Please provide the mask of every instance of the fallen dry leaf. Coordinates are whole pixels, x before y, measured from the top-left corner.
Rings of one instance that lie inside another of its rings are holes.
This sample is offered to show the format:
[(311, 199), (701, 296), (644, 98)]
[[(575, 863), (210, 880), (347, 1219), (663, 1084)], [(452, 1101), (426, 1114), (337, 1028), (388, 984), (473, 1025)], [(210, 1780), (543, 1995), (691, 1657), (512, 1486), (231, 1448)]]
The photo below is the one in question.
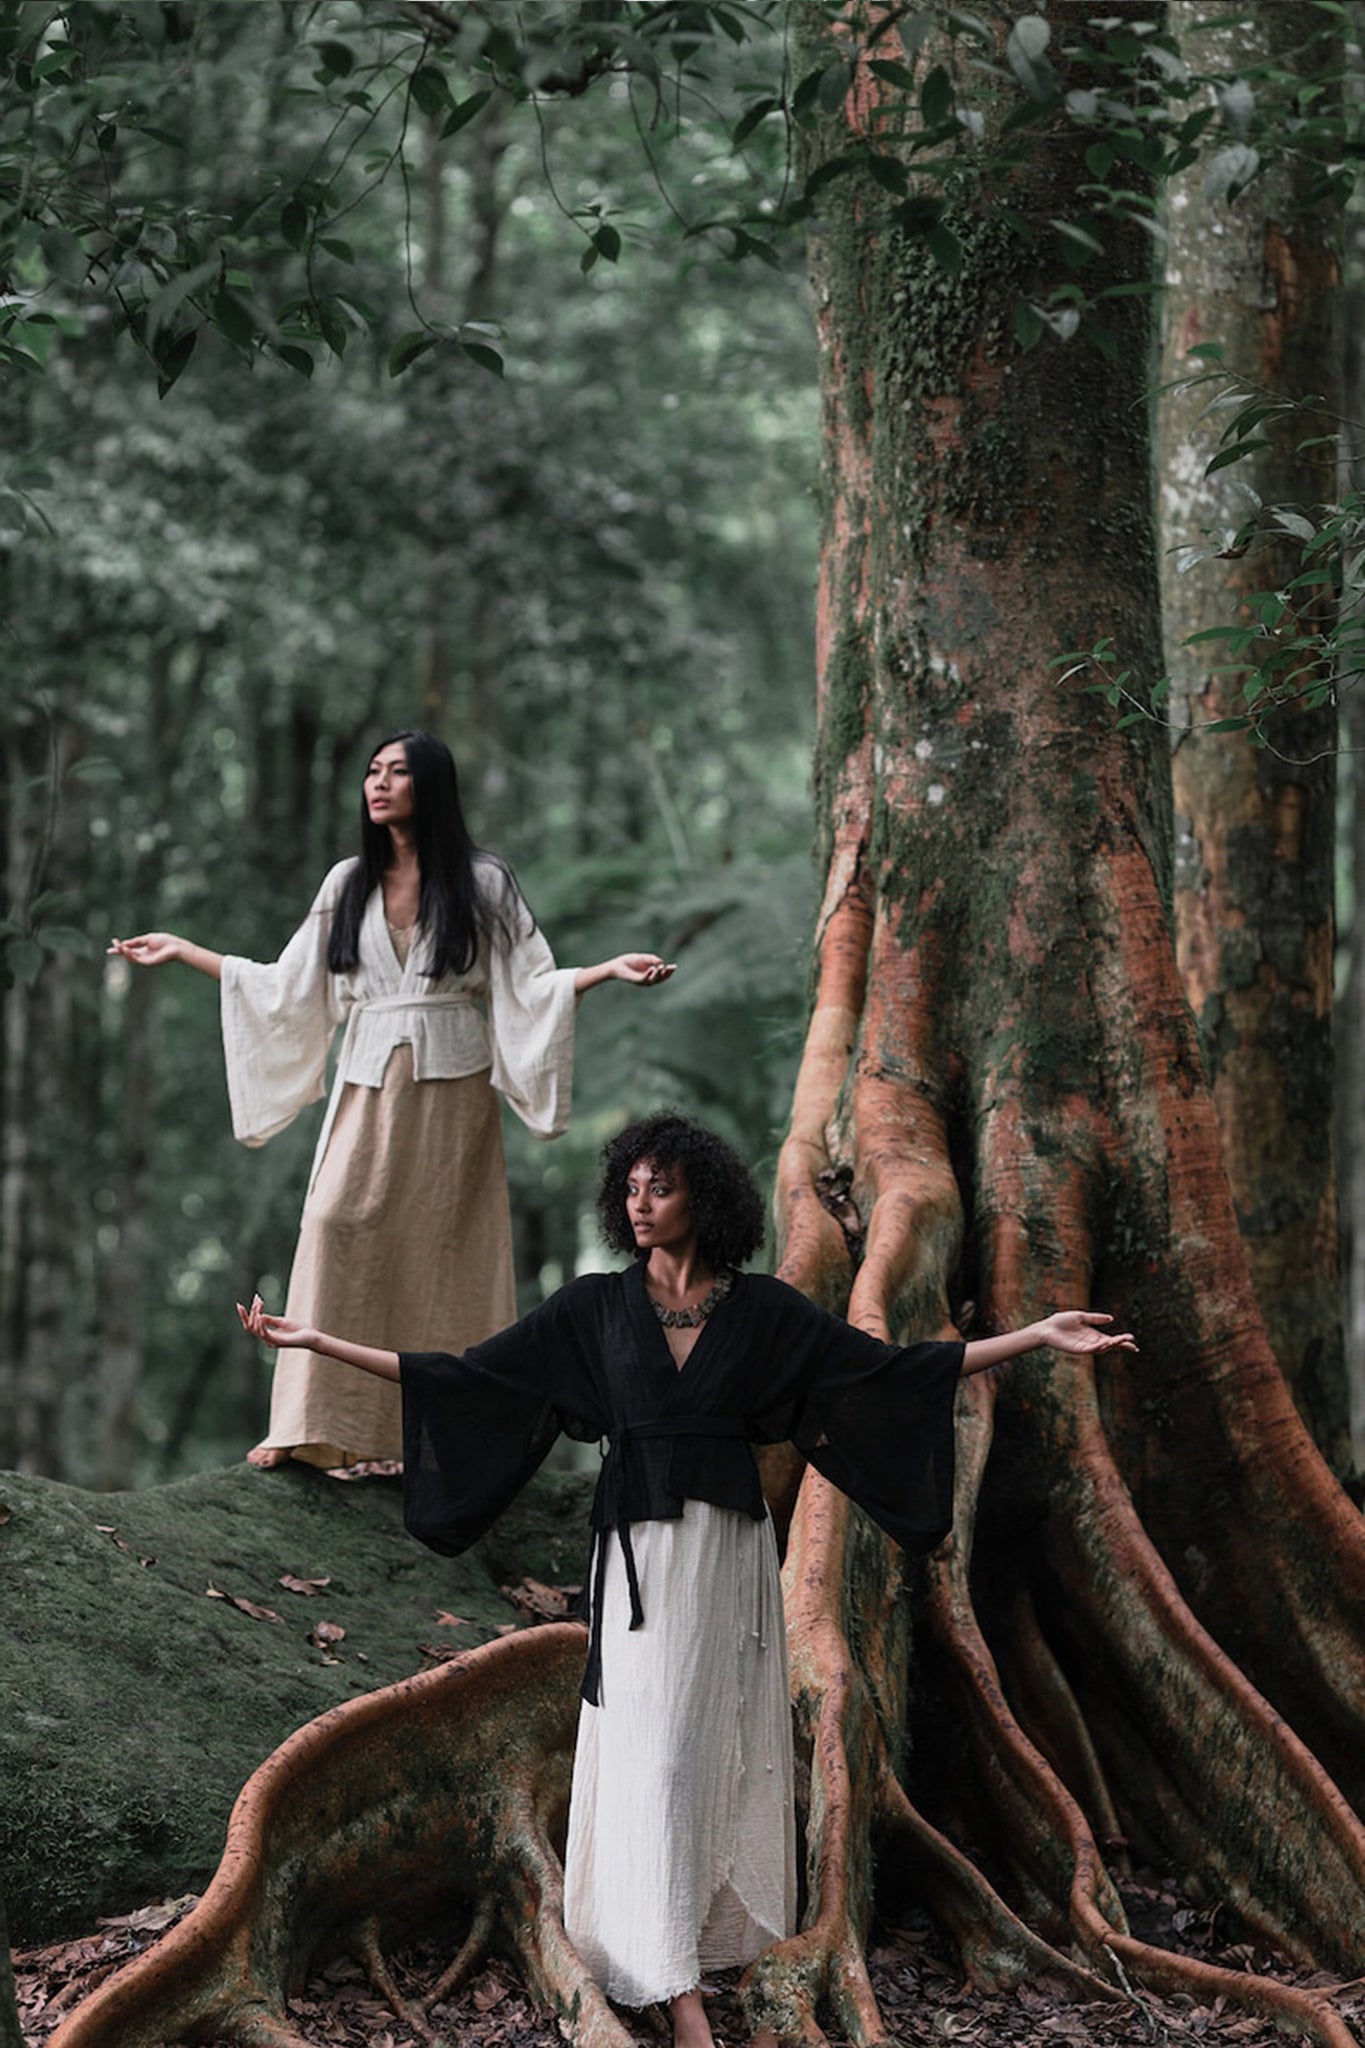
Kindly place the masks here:
[(572, 1613), (580, 1591), (579, 1586), (565, 1587), (550, 1586), (528, 1576), (523, 1578), (515, 1587), (505, 1585), (499, 1589), (513, 1604), (540, 1619), (562, 1619)]
[(287, 1572), (279, 1577), (278, 1583), (285, 1589), (293, 1593), (303, 1596), (315, 1595), (331, 1584), (330, 1574), (306, 1579)]
[(115, 1525), (105, 1525), (95, 1524), (96, 1529), (100, 1532), (108, 1534), (116, 1546), (125, 1552), (130, 1552), (130, 1546), (118, 1533)]
[(322, 1620), (315, 1624), (308, 1637), (308, 1641), (316, 1647), (323, 1648), (330, 1647), (344, 1640), (346, 1632), (344, 1627), (334, 1622)]
[(11, 1520), (13, 1512), (5, 1501), (0, 1500), (0, 1526)]
[(97, 1923), (101, 1928), (139, 1931), (156, 1931), (165, 1928), (184, 1915), (198, 1900), (198, 1894), (187, 1894), (178, 1898), (151, 1904), (124, 1915), (99, 1917)]
[(251, 1618), (278, 1623), (282, 1622), (282, 1617), (272, 1609), (244, 1597), (224, 1592), (210, 1584), (206, 1589), (206, 1597), (224, 1601)]
[(442, 1610), (437, 1613), (436, 1620), (438, 1627), (457, 1628), (471, 1625), (468, 1621)]

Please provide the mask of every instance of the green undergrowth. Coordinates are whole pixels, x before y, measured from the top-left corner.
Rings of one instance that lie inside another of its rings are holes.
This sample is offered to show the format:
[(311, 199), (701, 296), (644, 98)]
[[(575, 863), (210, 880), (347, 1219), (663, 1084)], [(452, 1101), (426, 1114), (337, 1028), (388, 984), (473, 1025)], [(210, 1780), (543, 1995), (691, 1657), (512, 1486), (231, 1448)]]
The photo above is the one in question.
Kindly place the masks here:
[[(96, 1494), (35, 1477), (0, 1472), (0, 1876), (14, 1944), (25, 1947), (89, 1929), (95, 1917), (202, 1888), (218, 1862), (233, 1801), (249, 1774), (299, 1725), (347, 1699), (430, 1668), (421, 1646), (471, 1647), (523, 1617), (499, 1589), (527, 1575), (551, 1584), (577, 1583), (583, 1572), (590, 1479), (580, 1474), (542, 1474), (481, 1544), (461, 1559), (440, 1559), (403, 1532), (399, 1482), (375, 1478), (343, 1483), (296, 1464), (265, 1474), (244, 1465), (136, 1493)], [(279, 1615), (264, 1619), (207, 1594), (209, 1586)], [(285, 1589), (281, 1575), (329, 1582), (310, 1596)], [(322, 1621), (345, 1630), (329, 1649), (309, 1640)]]

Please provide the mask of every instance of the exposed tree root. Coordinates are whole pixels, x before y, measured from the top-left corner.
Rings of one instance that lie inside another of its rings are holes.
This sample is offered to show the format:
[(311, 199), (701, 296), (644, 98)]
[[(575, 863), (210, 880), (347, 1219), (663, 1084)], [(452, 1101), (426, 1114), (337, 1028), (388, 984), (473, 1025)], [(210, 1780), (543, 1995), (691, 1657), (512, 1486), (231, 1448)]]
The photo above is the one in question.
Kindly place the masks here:
[(630, 2039), (568, 1945), (561, 1926), (562, 1879), (555, 1846), (565, 1814), (583, 1648), (581, 1629), (559, 1624), (502, 1639), (412, 1679), (338, 1707), (297, 1732), (252, 1777), (236, 1804), (221, 1868), (199, 1905), (150, 1951), (99, 1988), (52, 2035), (52, 2048), (167, 2048), (211, 2037), (239, 2048), (301, 2048), (287, 2018), (286, 2001), (313, 1963), (339, 1951), (360, 1954), (393, 1998), (380, 1944), (474, 1909), (475, 1924), (453, 1968), (466, 1970), (492, 1938), (519, 1958), (531, 1987), (583, 2048), (626, 2048)]

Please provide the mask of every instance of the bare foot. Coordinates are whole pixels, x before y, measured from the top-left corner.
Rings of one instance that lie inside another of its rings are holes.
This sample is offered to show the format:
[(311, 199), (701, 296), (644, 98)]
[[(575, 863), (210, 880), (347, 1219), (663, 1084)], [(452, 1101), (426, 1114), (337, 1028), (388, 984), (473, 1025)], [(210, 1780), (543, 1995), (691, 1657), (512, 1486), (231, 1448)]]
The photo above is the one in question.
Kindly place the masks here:
[(678, 1995), (669, 2002), (669, 2012), (673, 2028), (674, 2048), (714, 2048), (714, 2039), (699, 1990), (692, 1990)]
[(247, 1462), (259, 1469), (273, 1469), (287, 1461), (293, 1455), (290, 1448), (261, 1444), (252, 1448), (247, 1454)]

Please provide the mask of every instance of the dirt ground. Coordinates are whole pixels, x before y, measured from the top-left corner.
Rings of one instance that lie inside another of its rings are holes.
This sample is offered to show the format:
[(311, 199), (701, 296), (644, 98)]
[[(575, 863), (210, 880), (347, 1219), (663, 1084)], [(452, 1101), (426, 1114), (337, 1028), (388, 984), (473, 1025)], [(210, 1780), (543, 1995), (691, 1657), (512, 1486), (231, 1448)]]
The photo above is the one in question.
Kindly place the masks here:
[[(1286, 2036), (1221, 1999), (1211, 2006), (1141, 1993), (1121, 2002), (1075, 2003), (1044, 1982), (1004, 1994), (983, 1994), (965, 1984), (948, 1948), (926, 1920), (876, 1929), (870, 1956), (873, 1983), (890, 2033), (908, 2048), (944, 2048), (945, 2043), (984, 2048), (1183, 2048), (1184, 2043), (1237, 2044), (1237, 2048), (1284, 2048)], [(115, 1968), (148, 1946), (195, 1902), (190, 1896), (103, 1921), (91, 1935), (15, 1955), (15, 1972), (25, 2039), (39, 2048), (66, 2013)], [(290, 2018), (302, 2039), (321, 2048), (431, 2048), (369, 1984), (359, 1965), (343, 1960), (326, 1965), (290, 2005)], [(558, 2048), (559, 2036), (550, 2016), (536, 2008), (509, 1967), (495, 1962), (429, 2016), (435, 2040), (465, 2048)], [(1191, 1908), (1157, 1877), (1123, 1887), (1130, 1918), (1143, 1937), (1226, 1966), (1326, 1989), (1333, 1979), (1293, 1973), (1271, 1954), (1221, 1933), (1222, 1911)], [(733, 1971), (707, 1984), (708, 2000), (720, 2048), (739, 2048), (746, 2038)], [(404, 1995), (420, 2000), (429, 1994), (450, 1956), (429, 1945), (393, 1958), (394, 1974)], [(1335, 2007), (1365, 2042), (1365, 1978), (1336, 1988)], [(669, 2039), (663, 2014), (636, 2015), (638, 2038), (656, 2048)]]

